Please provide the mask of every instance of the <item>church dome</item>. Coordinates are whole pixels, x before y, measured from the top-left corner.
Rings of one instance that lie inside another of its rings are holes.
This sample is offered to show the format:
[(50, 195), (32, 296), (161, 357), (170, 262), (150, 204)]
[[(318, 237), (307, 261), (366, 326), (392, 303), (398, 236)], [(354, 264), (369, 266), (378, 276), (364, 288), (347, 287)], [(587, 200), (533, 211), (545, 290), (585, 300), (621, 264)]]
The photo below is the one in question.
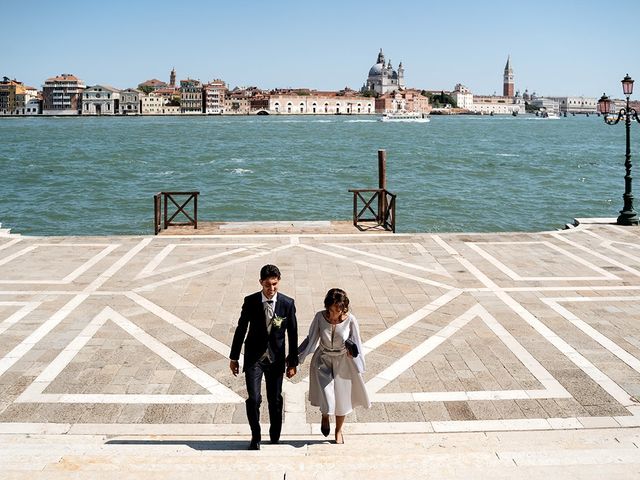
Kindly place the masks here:
[(382, 63), (378, 63), (374, 65), (373, 65), (369, 71), (369, 76), (381, 76), (382, 74), (382, 70), (384, 65)]

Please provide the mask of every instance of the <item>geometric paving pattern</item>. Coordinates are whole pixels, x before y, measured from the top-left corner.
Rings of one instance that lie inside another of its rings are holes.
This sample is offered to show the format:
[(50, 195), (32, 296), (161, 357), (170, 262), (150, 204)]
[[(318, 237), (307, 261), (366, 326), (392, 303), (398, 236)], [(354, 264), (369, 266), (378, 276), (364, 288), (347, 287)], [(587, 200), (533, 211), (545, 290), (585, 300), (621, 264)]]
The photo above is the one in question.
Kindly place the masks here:
[[(561, 232), (497, 234), (295, 235), (256, 235), (65, 238), (0, 237), (0, 432), (27, 432), (47, 430), (124, 433), (138, 431), (165, 433), (189, 432), (247, 433), (244, 377), (233, 378), (228, 369), (229, 347), (244, 296), (258, 290), (258, 271), (264, 263), (276, 263), (283, 273), (280, 290), (296, 299), (301, 341), (328, 288), (339, 286), (346, 290), (361, 328), (367, 365), (365, 379), (373, 404), (371, 410), (358, 409), (348, 417), (350, 432), (404, 432), (567, 429), (640, 426), (640, 228), (607, 225), (584, 225)], [(318, 431), (319, 412), (308, 404), (308, 363), (304, 363), (294, 378), (285, 381), (285, 434)]]

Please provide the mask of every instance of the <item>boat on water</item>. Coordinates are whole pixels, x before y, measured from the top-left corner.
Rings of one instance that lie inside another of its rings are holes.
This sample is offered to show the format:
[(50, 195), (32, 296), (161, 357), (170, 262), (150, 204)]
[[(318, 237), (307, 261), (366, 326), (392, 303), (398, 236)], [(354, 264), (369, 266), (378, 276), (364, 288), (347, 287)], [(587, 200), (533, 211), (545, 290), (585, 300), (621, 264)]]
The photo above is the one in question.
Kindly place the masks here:
[(399, 110), (400, 111), (390, 111), (384, 112), (380, 120), (384, 122), (416, 122), (425, 123), (430, 122), (428, 115), (424, 113)]

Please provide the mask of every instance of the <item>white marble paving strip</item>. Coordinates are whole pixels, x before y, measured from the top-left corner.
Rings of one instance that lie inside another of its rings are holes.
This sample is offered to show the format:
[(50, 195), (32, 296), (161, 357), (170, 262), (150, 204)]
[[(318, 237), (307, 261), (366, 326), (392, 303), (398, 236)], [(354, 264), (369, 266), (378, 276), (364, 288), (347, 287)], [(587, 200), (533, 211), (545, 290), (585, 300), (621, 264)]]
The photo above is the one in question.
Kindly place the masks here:
[[(389, 257), (360, 250), (336, 243), (326, 243), (325, 245), (341, 249), (356, 254), (399, 265), (409, 268), (426, 272), (434, 273), (439, 275), (450, 276), (450, 274), (442, 267), (438, 265), (441, 268), (428, 268), (399, 260)], [(387, 244), (381, 244), (388, 247), (390, 245), (399, 245), (399, 243)], [(409, 244), (414, 246), (418, 245), (420, 248), (421, 244)], [(422, 252), (427, 253), (423, 247)]]
[(476, 252), (501, 271), (515, 281), (547, 281), (598, 280), (606, 279), (619, 280), (619, 277), (612, 274), (581, 258), (554, 245), (549, 242), (541, 241), (533, 242), (484, 242), (484, 244), (495, 245), (540, 244), (557, 251), (563, 255), (601, 274), (600, 276), (539, 276), (541, 277), (529, 276), (525, 277), (520, 275), (511, 269), (492, 255), (481, 248), (478, 244), (468, 242), (466, 245)]
[[(24, 392), (17, 398), (15, 402), (52, 402), (75, 403), (232, 403), (238, 403), (243, 401), (237, 394), (220, 383), (212, 377), (148, 334), (124, 317), (109, 307), (105, 307), (60, 354), (56, 357)], [(49, 394), (42, 393), (55, 378), (60, 374), (107, 320), (111, 320), (154, 353), (192, 380), (210, 392), (211, 395), (166, 395), (154, 394), (150, 395), (140, 394)]]
[(2, 266), (36, 249), (38, 245), (31, 245), (20, 250), (0, 260), (0, 266)]
[(462, 294), (462, 290), (455, 289), (447, 292), (433, 301), (414, 312), (368, 340), (363, 345), (363, 349), (365, 354), (377, 348), (403, 332), (453, 300)]
[(410, 368), (430, 352), (436, 348), (470, 321), (478, 315), (478, 306), (474, 306), (466, 312), (452, 321), (452, 322), (433, 335), (371, 379), (366, 383), (367, 389), (371, 394), (375, 394), (404, 372)]
[(107, 245), (100, 253), (95, 255), (88, 261), (76, 269), (64, 278), (62, 280), (63, 283), (71, 283), (77, 278), (96, 264), (120, 246), (119, 244)]
[[(440, 432), (444, 433), (465, 432), (564, 430), (604, 429), (609, 431), (612, 420), (619, 422), (627, 419), (629, 428), (640, 426), (640, 418), (632, 416), (624, 417), (588, 417), (594, 425), (598, 424), (603, 426), (586, 427), (577, 417), (534, 419), (443, 421), (421, 422), (367, 422), (349, 423), (348, 418), (345, 427), (348, 434), (400, 434)], [(5, 435), (23, 434), (36, 435), (99, 435), (100, 437), (118, 435), (173, 435), (177, 436), (226, 435), (247, 437), (248, 427), (247, 423), (216, 424), (114, 424), (80, 423), (76, 424), (60, 423), (19, 423), (0, 423), (0, 434)], [(301, 425), (302, 430), (314, 435), (319, 435), (319, 423)], [(268, 430), (269, 424), (262, 424), (263, 432)]]
[(432, 235), (433, 240), (439, 245), (449, 254), (453, 256), (459, 255), (457, 251), (446, 242), (438, 235)]
[[(602, 243), (603, 247), (608, 249), (612, 251), (618, 255), (625, 257), (634, 262), (640, 263), (640, 256), (636, 256), (629, 253), (625, 251), (613, 246), (613, 242), (619, 245), (624, 245), (636, 249), (640, 248), (640, 246), (626, 242), (615, 242), (607, 240)], [(601, 239), (603, 237), (596, 236)]]
[(560, 235), (556, 234), (550, 234), (555, 238), (574, 247), (587, 253), (595, 257), (605, 261), (611, 264), (636, 276), (640, 276), (640, 271), (622, 263), (587, 247), (579, 244), (568, 239)]
[[(482, 305), (476, 305), (403, 357), (368, 382), (367, 387), (375, 402), (409, 402), (487, 400), (525, 399), (538, 398), (570, 398), (571, 396), (561, 384), (525, 349), (517, 341)], [(512, 352), (518, 359), (543, 386), (544, 390), (475, 391), (465, 392), (426, 392), (378, 394), (381, 389), (454, 334), (476, 316), (480, 318)]]
[(151, 238), (141, 241), (85, 288), (82, 293), (75, 296), (71, 299), (60, 309), (52, 315), (50, 319), (46, 321), (24, 340), (0, 360), (0, 377), (18, 361), (58, 325), (76, 308), (88, 298), (90, 294), (100, 287), (104, 283), (150, 242)]
[(92, 292), (98, 289), (122, 268), (151, 242), (153, 238), (145, 238), (128, 251), (125, 255), (118, 260), (86, 287), (85, 291)]
[(31, 334), (22, 342), (13, 349), (0, 360), (0, 376), (2, 375), (26, 354), (73, 311), (74, 309), (88, 298), (89, 294), (79, 294), (69, 301), (48, 320), (46, 321)]
[(640, 297), (594, 297), (590, 298), (582, 297), (570, 297), (566, 298), (544, 298), (542, 301), (587, 335), (621, 360), (634, 370), (640, 373), (640, 360), (632, 355), (582, 320), (566, 308), (559, 304), (559, 302), (567, 303), (580, 302), (594, 302), (629, 301), (637, 303), (640, 302)]
[(176, 276), (143, 286), (132, 290), (135, 292), (139, 292), (153, 290), (158, 287), (173, 283), (198, 276), (236, 264), (246, 262), (253, 259), (268, 255), (293, 247), (294, 245), (290, 244), (286, 244), (266, 251), (246, 256), (242, 258), (232, 260), (213, 266)]
[(21, 241), (22, 241), (22, 238), (16, 238), (2, 245), (0, 245), (0, 251), (8, 248), (12, 246)]
[[(242, 244), (172, 244), (167, 246), (153, 258), (135, 278), (138, 279), (160, 274), (175, 270), (181, 268), (192, 266), (222, 257), (231, 255), (245, 251), (251, 248), (263, 246), (265, 244), (250, 244), (243, 247), (238, 246)], [(157, 268), (169, 255), (176, 247), (207, 247), (211, 248), (226, 247), (228, 246), (239, 247), (232, 250), (218, 253), (188, 261), (175, 266), (162, 269)]]
[[(558, 291), (569, 291), (573, 292), (578, 291), (590, 291), (594, 292), (605, 291), (635, 291), (640, 290), (640, 286), (633, 286), (623, 285), (619, 286), (605, 285), (600, 286), (561, 286), (553, 287), (555, 286), (543, 287), (509, 287), (501, 288), (502, 291), (507, 292), (535, 292)], [(488, 289), (477, 289), (477, 291), (485, 291)], [(465, 291), (472, 291), (469, 289), (465, 289)]]
[(152, 351), (162, 358), (189, 378), (207, 390), (215, 397), (221, 401), (236, 402), (243, 402), (242, 398), (231, 390), (178, 354), (160, 342), (123, 316), (108, 307), (110, 316), (109, 318)]
[(457, 258), (472, 274), (488, 287), (492, 288), (498, 297), (541, 335), (588, 375), (608, 393), (622, 405), (628, 407), (633, 404), (628, 393), (573, 348), (505, 292), (469, 261), (463, 258)]
[(21, 306), (21, 308), (6, 319), (0, 323), (0, 334), (1, 334), (12, 326), (19, 322), (23, 318), (25, 317), (35, 309), (42, 303), (40, 302), (0, 302), (0, 306)]
[[(176, 328), (225, 357), (229, 356), (230, 350), (229, 346), (219, 341), (178, 317), (174, 314), (166, 310), (142, 296), (134, 292), (127, 292), (125, 295), (139, 305)], [(240, 361), (244, 357), (241, 353)]]
[(354, 260), (346, 256), (305, 244), (301, 244), (300, 247), (312, 251), (329, 256), (350, 261), (357, 264), (370, 268), (413, 280), (417, 282), (430, 285), (449, 290), (454, 289), (455, 287), (428, 279), (405, 273), (400, 271), (363, 261), (359, 260)]
[(552, 391), (564, 397), (569, 397), (571, 396), (557, 380), (528, 352), (490, 313), (483, 308), (479, 313), (482, 319), (496, 335), (511, 351), (520, 361), (536, 378), (547, 390)]
[(141, 271), (135, 278), (136, 279), (145, 277), (150, 276), (165, 258), (176, 248), (178, 244), (169, 244), (155, 256)]
[(522, 318), (568, 358), (588, 375), (608, 393), (622, 405), (626, 407), (632, 404), (629, 393), (623, 389), (582, 355), (561, 338), (507, 294), (503, 292), (497, 292), (496, 295), (500, 298)]

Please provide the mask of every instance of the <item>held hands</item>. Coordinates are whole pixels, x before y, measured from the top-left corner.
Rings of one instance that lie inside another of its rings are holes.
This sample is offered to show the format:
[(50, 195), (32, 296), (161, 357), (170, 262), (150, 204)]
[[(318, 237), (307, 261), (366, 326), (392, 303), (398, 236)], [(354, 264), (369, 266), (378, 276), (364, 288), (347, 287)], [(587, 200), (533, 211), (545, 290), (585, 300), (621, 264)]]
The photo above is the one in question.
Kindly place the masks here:
[(296, 367), (288, 367), (286, 373), (287, 378), (291, 378), (296, 375), (297, 371)]
[(237, 376), (239, 372), (239, 362), (236, 360), (230, 360), (230, 364), (229, 365), (231, 372), (234, 376)]

